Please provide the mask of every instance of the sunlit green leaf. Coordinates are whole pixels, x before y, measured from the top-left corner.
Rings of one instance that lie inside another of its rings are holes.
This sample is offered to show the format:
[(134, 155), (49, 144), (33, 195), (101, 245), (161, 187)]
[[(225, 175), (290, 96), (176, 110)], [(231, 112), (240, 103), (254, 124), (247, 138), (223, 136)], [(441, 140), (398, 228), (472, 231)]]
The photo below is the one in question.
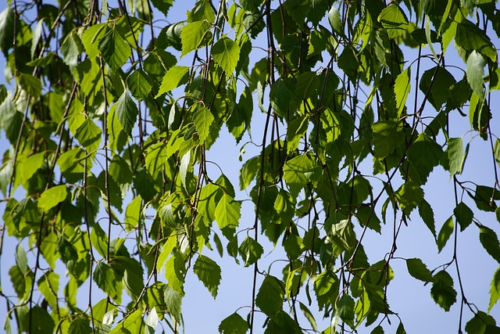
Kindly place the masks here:
[(201, 47), (204, 39), (210, 32), (211, 24), (208, 22), (203, 20), (189, 23), (182, 28), (181, 36), (182, 46), (182, 51), (181, 56), (185, 55), (192, 51), (196, 50)]
[(204, 107), (198, 107), (193, 117), (193, 121), (196, 128), (198, 132), (200, 142), (204, 142), (209, 134), (210, 128), (214, 120), (214, 117), (210, 111), (210, 110)]
[(228, 76), (232, 74), (238, 62), (239, 58), (240, 50), (238, 44), (237, 44), (229, 38), (223, 37), (214, 44), (212, 48), (212, 55), (215, 62), (219, 64)]
[(48, 211), (66, 199), (67, 195), (67, 189), (65, 185), (61, 185), (50, 188), (43, 192), (38, 201), (38, 205), (39, 209), (43, 212), (47, 212)]
[(170, 68), (167, 72), (163, 78), (159, 91), (155, 98), (157, 98), (161, 95), (167, 93), (176, 88), (186, 83), (188, 79), (188, 74), (189, 68), (185, 66), (175, 66)]
[(493, 278), (490, 284), (490, 299), (488, 308), (488, 312), (490, 312), (493, 307), (497, 302), (500, 298), (500, 268), (498, 269), (497, 269), (493, 276)]
[(221, 230), (226, 227), (235, 228), (239, 225), (239, 221), (241, 216), (240, 212), (241, 208), (241, 203), (235, 200), (230, 196), (228, 194), (224, 194), (218, 203), (215, 210), (215, 218)]

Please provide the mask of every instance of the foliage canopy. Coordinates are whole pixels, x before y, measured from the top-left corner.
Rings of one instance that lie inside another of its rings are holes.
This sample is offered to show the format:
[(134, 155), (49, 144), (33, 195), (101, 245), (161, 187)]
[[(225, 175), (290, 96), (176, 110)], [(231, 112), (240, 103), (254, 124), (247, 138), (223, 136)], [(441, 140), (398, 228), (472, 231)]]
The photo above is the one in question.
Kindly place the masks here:
[[(3, 329), (35, 333), (153, 333), (158, 325), (176, 334), (184, 327), (182, 304), (187, 277), (195, 275), (216, 299), (224, 276), (217, 253), (234, 258), (234, 266), (249, 267), (246, 272), (253, 277), (246, 304), (220, 320), (219, 333), (253, 333), (263, 326), (265, 333), (345, 333), (368, 326), (373, 334), (393, 326), (397, 333), (405, 333), (404, 316), (390, 306), (391, 282), (403, 272), (393, 270), (394, 262), (405, 263), (409, 276), (429, 286), (430, 298), (445, 311), (458, 304), (460, 311), (455, 328), (474, 334), (500, 330), (490, 313), (500, 297), (500, 268), (492, 276), (488, 308), (477, 308), (461, 278), (458, 251), (461, 234), (473, 230), (486, 256), (500, 262), (500, 245), (492, 219), (500, 220), (499, 191), (500, 140), (492, 125), (495, 96), (500, 88), (497, 47), (500, 30), (500, 12), (494, 0), (392, 1), (269, 0), (193, 1), (184, 17), (173, 0), (21, 2), (10, 0), (0, 15), (0, 47), (6, 59), (5, 84), (0, 86), (0, 124), (4, 134), (0, 180), (4, 208), (0, 244), (0, 260), (13, 264), (0, 282), (0, 293), (8, 308)], [(399, 233), (413, 224), (425, 224), (437, 253), (451, 247), (451, 259), (435, 267), (427, 267), (416, 249), (411, 258), (397, 254)], [(438, 169), (446, 171), (449, 189), (439, 190), (455, 199), (445, 223), (435, 220), (435, 210), (443, 210), (439, 203), (430, 202), (425, 192)], [(239, 181), (228, 178), (227, 170), (236, 168), (238, 156), (213, 156), (210, 149), (223, 140), (226, 147), (240, 145)], [(385, 256), (374, 259), (364, 246), (368, 234), (388, 234)], [(480, 183), (465, 173), (472, 164), (482, 164), (489, 181)], [(487, 144), (479, 162), (467, 158), (482, 143)], [(278, 257), (271, 264), (263, 257), (270, 252)], [(80, 293), (89, 296), (83, 302), (75, 297)], [(327, 318), (326, 329), (317, 324)], [(465, 319), (464, 308), (473, 316)]]

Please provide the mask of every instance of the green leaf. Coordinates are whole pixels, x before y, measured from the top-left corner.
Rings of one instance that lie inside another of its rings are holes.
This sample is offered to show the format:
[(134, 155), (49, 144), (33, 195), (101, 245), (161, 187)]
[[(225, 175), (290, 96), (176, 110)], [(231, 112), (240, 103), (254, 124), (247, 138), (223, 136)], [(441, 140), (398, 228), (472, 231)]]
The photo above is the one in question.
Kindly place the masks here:
[(418, 175), (422, 184), (426, 184), (429, 174), (433, 171), (434, 167), (438, 165), (443, 153), (440, 145), (426, 135), (421, 133), (415, 141), (410, 147), (407, 152), (408, 159), (410, 163), (414, 168), (415, 171)]
[(122, 285), (121, 280), (118, 279), (113, 269), (107, 264), (101, 261), (99, 261), (94, 269), (93, 278), (98, 287), (102, 290), (117, 303), (120, 303), (121, 299), (122, 289)]
[(320, 82), (319, 78), (315, 72), (304, 72), (297, 76), (297, 81), (295, 89), (295, 94), (299, 100), (306, 100), (316, 95), (316, 90), (318, 87)]
[(310, 1), (306, 0), (287, 0), (284, 4), (283, 6), (293, 19), (296, 22), (304, 22), (306, 17), (306, 16), (312, 8)]
[(28, 261), (26, 253), (22, 243), (20, 243), (16, 246), (15, 255), (16, 263), (23, 275), (26, 275), (29, 269), (28, 265)]
[(457, 292), (453, 289), (453, 280), (451, 276), (447, 272), (443, 270), (434, 275), (433, 280), (433, 284), (431, 290), (431, 295), (435, 302), (443, 309), (448, 312), (450, 308), (456, 301)]
[(142, 199), (140, 195), (136, 197), (129, 203), (125, 212), (125, 217), (124, 219), (125, 227), (127, 231), (131, 231), (138, 226), (140, 221), (141, 221)]
[(90, 322), (89, 318), (83, 316), (79, 316), (81, 317), (78, 317), (72, 321), (71, 322), (68, 330), (69, 334), (91, 334), (92, 330), (90, 326)]
[(175, 290), (170, 286), (165, 287), (164, 297), (165, 303), (170, 314), (174, 319), (177, 323), (181, 323), (182, 319), (182, 295)]
[(241, 211), (241, 203), (235, 200), (230, 196), (225, 193), (218, 203), (215, 210), (215, 218), (217, 222), (220, 230), (224, 229), (225, 227), (234, 228), (238, 227), (241, 216), (240, 209)]
[(215, 62), (219, 64), (224, 71), (225, 71), (227, 76), (231, 75), (236, 67), (239, 59), (240, 49), (237, 43), (226, 37), (222, 37), (213, 45), (212, 50), (212, 56)]
[(36, 99), (37, 98), (42, 94), (42, 84), (39, 78), (36, 77), (29, 74), (24, 73), (20, 73), (17, 77), (19, 83), (23, 90), (24, 90), (32, 97)]
[(91, 241), (93, 246), (103, 258), (106, 258), (107, 252), (107, 238), (106, 234), (99, 224), (94, 224), (90, 234)]
[(497, 236), (495, 232), (491, 229), (485, 226), (481, 226), (479, 229), (479, 237), (480, 241), (484, 248), (496, 261), (500, 263), (500, 244)]
[(482, 55), (476, 51), (472, 51), (467, 60), (467, 69), (466, 71), (467, 75), (467, 79), (473, 91), (479, 96), (483, 96), (483, 86), (484, 66), (486, 65), (486, 61)]
[(117, 70), (119, 68), (124, 65), (127, 60), (131, 55), (131, 50), (129, 46), (119, 32), (115, 29), (109, 29), (107, 33), (100, 39), (99, 44), (99, 49), (103, 57), (106, 62), (113, 70)]
[(411, 89), (410, 78), (411, 80), (411, 67), (407, 67), (404, 71), (400, 73), (396, 79), (394, 87), (395, 94), (397, 105), (397, 114), (399, 118), (401, 116), (406, 105), (406, 101), (409, 93)]
[(372, 208), (369, 206), (362, 206), (358, 208), (356, 213), (356, 217), (362, 226), (364, 226), (368, 225), (369, 228), (375, 231), (380, 234), (381, 232), (381, 223), (375, 212), (372, 213)]
[(449, 239), (454, 229), (454, 227), (453, 216), (450, 216), (445, 222), (442, 227), (440, 231), (436, 240), (436, 243), (438, 247), (438, 251), (441, 252), (441, 251), (444, 247)]
[(402, 35), (407, 31), (408, 27), (408, 21), (405, 14), (397, 5), (393, 4), (388, 6), (383, 9), (378, 17), (378, 20), (386, 30), (388, 35), (392, 39), (398, 37)]
[(85, 147), (89, 152), (93, 152), (98, 149), (100, 143), (102, 132), (101, 130), (91, 119), (87, 118), (80, 126), (75, 133), (75, 138), (79, 141), (81, 145)]
[(155, 98), (157, 98), (163, 94), (167, 93), (180, 86), (184, 84), (188, 81), (189, 68), (185, 66), (174, 66), (169, 69), (163, 78), (159, 91)]
[[(11, 283), (12, 281), (12, 286), (19, 299), (19, 300), (23, 300), (24, 297), (27, 291), (26, 286), (27, 286), (27, 282), (26, 281), (29, 276), (25, 276), (21, 270), (18, 265), (14, 265), (9, 269), (8, 273), (10, 277)], [(29, 285), (29, 280), (28, 283)], [(28, 291), (30, 290), (29, 288)]]
[(395, 194), (395, 197), (398, 203), (403, 210), (406, 215), (409, 215), (413, 209), (419, 206), (424, 197), (424, 193), (421, 187), (416, 184), (412, 182), (407, 182), (400, 187)]
[(489, 212), (494, 212), (497, 208), (496, 204), (494, 200), (500, 200), (500, 194), (497, 190), (490, 187), (485, 186), (477, 185), (473, 198), (478, 208), (478, 209)]
[(99, 52), (99, 42), (101, 38), (105, 35), (106, 31), (106, 25), (103, 23), (97, 24), (91, 26), (83, 32), (82, 37), (82, 41), (85, 47), (86, 52), (89, 58), (94, 58), (98, 56)]
[(116, 103), (116, 107), (115, 112), (117, 117), (125, 132), (129, 137), (132, 136), (132, 130), (134, 127), (137, 119), (138, 113), (137, 105), (129, 95), (127, 92), (124, 92)]
[(470, 52), (476, 51), (489, 58), (492, 62), (496, 62), (496, 57), (497, 53), (490, 39), (487, 34), (476, 25), (468, 20), (464, 20), (458, 24), (456, 32), (455, 41), (457, 45)]
[(493, 306), (497, 303), (500, 298), (500, 268), (498, 268), (495, 273), (494, 272), (493, 278), (490, 284), (490, 297), (488, 309), (488, 313), (492, 310)]
[(386, 157), (393, 153), (396, 148), (404, 141), (404, 136), (402, 124), (399, 120), (388, 120), (386, 121), (380, 121), (376, 123), (372, 126), (373, 131), (373, 135), (374, 153), (375, 157), (381, 159)]
[(461, 136), (457, 138), (449, 138), (447, 144), (448, 144), (447, 151), (446, 151), (449, 163), (450, 176), (457, 174), (461, 174), (462, 172), (466, 157), (466, 151), (464, 154), (463, 147), (463, 141)]
[(184, 274), (186, 270), (182, 254), (177, 251), (175, 251), (167, 262), (165, 266), (166, 270), (165, 273), (165, 277), (168, 281), (169, 286), (171, 286), (178, 294), (184, 295), (183, 287), (184, 283)]
[(281, 77), (277, 80), (272, 84), (269, 97), (271, 102), (271, 106), (280, 117), (286, 118), (288, 114), (288, 110), (291, 101), (293, 97), (292, 93), (289, 89)]
[(54, 207), (66, 199), (67, 195), (67, 190), (66, 185), (60, 185), (48, 189), (44, 191), (38, 200), (38, 206), (41, 212), (47, 212)]
[(353, 298), (344, 292), (338, 301), (337, 300), (335, 314), (341, 318), (344, 322), (351, 326), (353, 325), (354, 313), (354, 308), (355, 304)]
[(199, 279), (205, 286), (210, 292), (214, 298), (216, 298), (221, 279), (221, 270), (218, 264), (214, 261), (206, 256), (200, 255), (196, 261), (194, 265), (193, 270)]
[(206, 139), (210, 131), (210, 127), (214, 121), (214, 117), (208, 108), (200, 106), (194, 114), (193, 119), (194, 124), (198, 132), (200, 142), (203, 143)]
[(282, 310), (283, 304), (284, 293), (281, 282), (277, 279), (271, 275), (267, 275), (264, 279), (261, 285), (257, 294), (255, 302), (262, 312), (264, 312), (267, 316), (272, 317), (278, 312)]
[(14, 16), (14, 12), (11, 6), (7, 5), (0, 15), (0, 48), (3, 52), (7, 59), (8, 51), (13, 44), (14, 36), (14, 22), (15, 18)]
[(263, 253), (263, 247), (254, 239), (248, 236), (247, 236), (243, 242), (240, 245), (238, 249), (240, 255), (245, 262), (245, 268), (255, 263), (260, 258)]
[(299, 302), (300, 308), (304, 314), (304, 315), (311, 325), (311, 328), (315, 331), (317, 331), (317, 326), (316, 322), (312, 313), (307, 307), (306, 305), (301, 302)]
[(123, 320), (117, 324), (117, 326), (112, 329), (108, 334), (127, 334), (131, 333), (132, 334), (141, 333), (144, 326), (144, 322), (142, 316), (143, 310), (139, 309), (127, 314)]
[(496, 323), (495, 319), (491, 316), (481, 311), (478, 311), (471, 320), (468, 321), (465, 328), (468, 334), (494, 334), (498, 333), (498, 329), (495, 327)]
[(455, 207), (454, 212), (454, 214), (456, 218), (456, 221), (460, 224), (461, 230), (462, 231), (464, 231), (472, 222), (474, 216), (473, 212), (465, 203), (461, 202)]
[(435, 67), (428, 70), (423, 73), (421, 78), (419, 87), (422, 93), (425, 94), (430, 103), (434, 106), (435, 109), (439, 111), (450, 95), (451, 89), (450, 89), (456, 82), (452, 74), (442, 67), (440, 65), (439, 67)]
[(67, 35), (62, 44), (60, 48), (60, 51), (64, 58), (63, 59), (64, 63), (72, 68), (76, 67), (78, 64), (78, 56), (84, 51), (84, 47), (80, 38), (76, 31), (72, 31)]
[(204, 21), (197, 21), (189, 23), (182, 28), (181, 37), (182, 44), (182, 48), (181, 57), (187, 54), (192, 51), (196, 50), (201, 47), (206, 36), (210, 34), (211, 25), (209, 22), (202, 20)]
[(57, 309), (58, 301), (59, 279), (59, 275), (52, 271), (47, 271), (38, 281), (38, 286), (40, 291), (43, 295), (49, 304), (53, 309)]
[(127, 84), (128, 88), (133, 96), (138, 100), (142, 100), (148, 98), (152, 90), (153, 84), (152, 80), (149, 77), (141, 68), (137, 70), (132, 72), (132, 74), (127, 77)]
[(32, 323), (30, 327), (31, 329), (31, 334), (40, 334), (53, 333), (54, 328), (55, 326), (54, 321), (47, 311), (43, 308), (37, 305), (29, 311), (30, 313), (29, 318), (31, 319)]
[(283, 168), (283, 177), (287, 184), (290, 189), (291, 196), (295, 198), (302, 188), (306, 186), (308, 182), (314, 171), (315, 164), (309, 154), (304, 154), (295, 157), (291, 159), (286, 162)]
[(248, 323), (237, 313), (235, 312), (223, 320), (221, 322), (218, 328), (220, 334), (244, 334), (248, 331), (249, 327)]
[(333, 5), (332, 6), (328, 13), (328, 19), (331, 26), (335, 32), (341, 35), (344, 35), (344, 28), (343, 30), (340, 14), (337, 8)]
[(163, 13), (163, 14), (167, 15), (169, 10), (173, 4), (174, 0), (153, 0), (151, 1), (153, 5), (153, 6)]
[(427, 267), (422, 261), (422, 260), (418, 258), (414, 258), (412, 259), (407, 259), (406, 261), (408, 272), (415, 278), (425, 282), (430, 282), (434, 279), (433, 278), (431, 273)]

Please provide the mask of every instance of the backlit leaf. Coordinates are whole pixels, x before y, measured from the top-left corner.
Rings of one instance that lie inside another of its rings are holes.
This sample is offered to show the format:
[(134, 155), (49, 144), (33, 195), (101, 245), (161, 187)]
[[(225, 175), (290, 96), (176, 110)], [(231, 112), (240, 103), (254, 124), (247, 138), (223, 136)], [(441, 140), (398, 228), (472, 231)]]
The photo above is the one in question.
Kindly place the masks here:
[(500, 298), (500, 268), (498, 269), (497, 269), (493, 276), (493, 278), (490, 284), (490, 299), (488, 309), (488, 313), (490, 312), (493, 307), (497, 302)]
[(118, 303), (121, 301), (122, 287), (121, 280), (118, 279), (113, 269), (107, 264), (101, 261), (97, 263), (94, 269), (93, 278), (98, 287), (106, 293), (110, 297)]
[(378, 20), (382, 25), (386, 29), (387, 33), (391, 39), (400, 36), (405, 33), (405, 32), (408, 27), (408, 21), (403, 11), (397, 5), (393, 4), (386, 7), (382, 11), (379, 16)]
[(127, 60), (131, 55), (131, 50), (129, 46), (119, 32), (115, 29), (109, 29), (105, 35), (100, 39), (99, 44), (99, 49), (103, 57), (106, 62), (112, 69), (116, 70), (122, 66)]
[(409, 67), (400, 73), (396, 79), (394, 87), (397, 105), (397, 110), (398, 116), (401, 116), (405, 106), (408, 95), (411, 89), (410, 78), (411, 80), (411, 67)]
[(181, 56), (185, 55), (192, 51), (196, 50), (202, 46), (204, 38), (210, 33), (211, 24), (209, 22), (202, 20), (204, 21), (197, 21), (189, 23), (182, 28), (181, 36), (182, 46), (182, 51)]
[(479, 237), (480, 241), (484, 248), (496, 261), (500, 263), (500, 244), (497, 236), (495, 232), (491, 229), (485, 226), (481, 226), (479, 229)]
[(244, 241), (240, 244), (239, 249), (239, 253), (245, 263), (245, 268), (253, 264), (258, 260), (259, 260), (263, 252), (263, 247), (254, 239), (248, 236), (247, 236)]
[(427, 282), (431, 282), (433, 278), (431, 273), (427, 267), (422, 261), (423, 260), (416, 258), (412, 258), (414, 259), (408, 259), (406, 260), (407, 268), (411, 276), (422, 281)]
[(199, 137), (199, 141), (203, 143), (209, 134), (210, 128), (214, 120), (214, 117), (210, 111), (210, 110), (205, 107), (198, 107), (196, 111), (193, 116), (193, 121), (196, 128), (198, 132)]
[(410, 147), (407, 152), (408, 159), (410, 163), (415, 169), (415, 171), (418, 175), (422, 184), (426, 183), (428, 177), (434, 168), (434, 167), (438, 165), (443, 154), (441, 147), (433, 140), (424, 134), (419, 134), (418, 138), (415, 141)]
[(138, 113), (137, 105), (129, 95), (127, 92), (124, 92), (116, 103), (116, 107), (115, 112), (119, 121), (123, 128), (123, 129), (128, 136), (132, 136), (132, 130), (134, 127), (137, 119)]
[(438, 251), (441, 252), (441, 251), (444, 247), (449, 239), (454, 229), (453, 215), (446, 220), (441, 229), (437, 237), (436, 242), (438, 247)]
[(38, 206), (41, 212), (46, 212), (53, 208), (66, 199), (67, 195), (67, 189), (65, 185), (61, 185), (50, 188), (43, 192), (38, 201)]
[(175, 66), (171, 68), (166, 72), (163, 78), (159, 91), (155, 98), (157, 98), (161, 95), (167, 93), (176, 88), (186, 83), (188, 79), (189, 68), (185, 66)]
[(475, 51), (472, 51), (467, 60), (467, 79), (473, 91), (479, 96), (483, 96), (483, 84), (484, 66), (486, 65), (486, 61), (484, 57), (479, 53)]
[(127, 85), (132, 95), (138, 100), (146, 99), (151, 92), (152, 88), (152, 82), (148, 75), (141, 69), (137, 69), (139, 70), (134, 71), (131, 75), (127, 77)]
[(240, 212), (241, 208), (241, 203), (235, 200), (230, 196), (228, 194), (224, 194), (218, 203), (215, 210), (215, 218), (221, 230), (226, 227), (235, 228), (239, 225), (239, 221), (241, 216)]
[(466, 157), (466, 151), (464, 154), (463, 145), (463, 141), (461, 136), (457, 138), (449, 138), (447, 143), (448, 145), (447, 150), (446, 150), (449, 163), (449, 167), (450, 175), (452, 176), (456, 174), (461, 174), (462, 172)]
[(473, 212), (465, 203), (461, 202), (455, 207), (454, 212), (454, 214), (456, 218), (456, 221), (460, 224), (461, 230), (462, 231), (464, 231), (472, 222), (474, 216)]
[(196, 261), (194, 265), (193, 270), (199, 279), (205, 286), (210, 292), (214, 298), (216, 298), (221, 279), (221, 270), (218, 264), (214, 261), (206, 256), (200, 255)]
[(220, 334), (243, 334), (247, 333), (249, 327), (247, 322), (237, 313), (234, 313), (229, 316), (223, 320), (221, 322), (218, 328)]
[(238, 44), (226, 37), (222, 37), (213, 45), (212, 50), (212, 55), (215, 62), (219, 64), (226, 73), (227, 76), (231, 76), (238, 62), (239, 58), (240, 50)]
[(261, 285), (257, 294), (256, 300), (256, 304), (260, 309), (263, 312), (269, 317), (273, 317), (278, 311), (282, 310), (283, 303), (284, 293), (282, 286), (278, 279), (268, 274), (264, 279)]
[(441, 271), (434, 275), (433, 280), (433, 284), (431, 290), (431, 295), (435, 302), (443, 309), (448, 312), (450, 308), (456, 301), (457, 293), (453, 287), (453, 280), (451, 276), (445, 271)]

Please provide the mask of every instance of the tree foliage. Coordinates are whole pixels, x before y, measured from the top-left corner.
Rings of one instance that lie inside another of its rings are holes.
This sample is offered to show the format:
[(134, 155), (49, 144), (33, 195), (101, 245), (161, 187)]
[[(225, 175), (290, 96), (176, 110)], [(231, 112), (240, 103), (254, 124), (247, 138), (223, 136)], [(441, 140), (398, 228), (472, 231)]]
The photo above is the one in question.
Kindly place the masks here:
[[(446, 312), (456, 305), (461, 309), (454, 328), (473, 334), (500, 330), (490, 312), (500, 298), (500, 275), (498, 269), (492, 277), (488, 309), (478, 309), (461, 278), (458, 251), (472, 241), (483, 246), (485, 256), (500, 262), (500, 245), (492, 219), (500, 220), (498, 168), (500, 164), (500, 142), (493, 121), (495, 95), (500, 87), (497, 50), (500, 31), (500, 12), (494, 0), (469, 1), (447, 0), (360, 1), (286, 0), (192, 1), (186, 14), (177, 11), (173, 0), (23, 2), (10, 0), (0, 15), (0, 47), (5, 58), (5, 84), (0, 85), (0, 124), (4, 134), (0, 183), (4, 205), (0, 247), (1, 262), (11, 264), (7, 277), (0, 277), (1, 295), (8, 307), (3, 329), (34, 333), (153, 333), (159, 324), (167, 331), (179, 333), (184, 325), (182, 302), (186, 292), (185, 280), (194, 275), (216, 299), (225, 275), (218, 254), (234, 258), (233, 265), (247, 268), (254, 284), (245, 287), (248, 301), (220, 320), (219, 333), (254, 333), (263, 326), (265, 333), (345, 333), (367, 326), (376, 334), (393, 326), (397, 333), (405, 333), (404, 316), (392, 308), (389, 294), (394, 278), (406, 274), (429, 287), (429, 297)], [(436, 253), (451, 249), (449, 260), (432, 268), (422, 260), (418, 249), (409, 258), (398, 254), (398, 236), (408, 225), (423, 224), (430, 232), (426, 245), (435, 244)], [(439, 189), (456, 202), (444, 222), (434, 219), (441, 203), (430, 201), (426, 193), (437, 170), (446, 170), (450, 189)], [(480, 162), (489, 178), (481, 183), (464, 174), (471, 165), (468, 153), (487, 143)], [(367, 235), (388, 234), (384, 256), (375, 259), (365, 248)], [(222, 141), (226, 147), (239, 145), (241, 156), (213, 156), (211, 149)], [(228, 170), (240, 167), (238, 180), (227, 177)], [(263, 257), (271, 252), (278, 259), (270, 263)], [(393, 269), (395, 263), (406, 265), (407, 272)], [(86, 293), (87, 300), (77, 300), (77, 294)], [(493, 218), (481, 219), (483, 210)], [(472, 312), (468, 319), (462, 309)]]

